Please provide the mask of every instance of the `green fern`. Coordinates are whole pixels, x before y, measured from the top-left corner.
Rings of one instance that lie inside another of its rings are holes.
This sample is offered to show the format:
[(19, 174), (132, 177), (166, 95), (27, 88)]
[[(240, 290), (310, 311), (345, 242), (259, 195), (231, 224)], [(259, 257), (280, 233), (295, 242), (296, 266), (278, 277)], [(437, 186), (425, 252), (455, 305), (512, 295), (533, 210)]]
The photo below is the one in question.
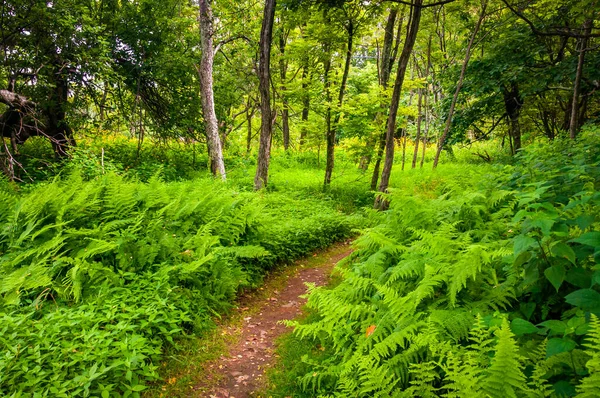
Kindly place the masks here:
[(496, 333), (498, 340), (495, 350), (495, 354), (488, 369), (484, 373), (485, 380), (483, 385), (483, 389), (491, 398), (516, 397), (528, 392), (528, 388), (526, 383), (526, 379), (522, 371), (522, 358), (519, 354), (517, 345), (514, 339), (514, 336), (510, 329), (509, 322), (505, 319)]
[(577, 398), (590, 398), (600, 396), (600, 320), (596, 315), (592, 314), (590, 323), (591, 327), (585, 345), (586, 349), (585, 352), (590, 358), (586, 365), (586, 367), (589, 373), (581, 382), (577, 387)]

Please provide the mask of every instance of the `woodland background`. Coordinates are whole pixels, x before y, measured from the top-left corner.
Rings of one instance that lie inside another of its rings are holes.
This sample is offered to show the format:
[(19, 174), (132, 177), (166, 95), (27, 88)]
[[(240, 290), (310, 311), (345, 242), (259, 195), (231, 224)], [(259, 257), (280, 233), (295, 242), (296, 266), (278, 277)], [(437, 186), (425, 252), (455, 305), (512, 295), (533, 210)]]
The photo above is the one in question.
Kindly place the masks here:
[(316, 249), (358, 235), (355, 254), (343, 266), (341, 283), (310, 293), (310, 314), (281, 345), (282, 370), (271, 373), (272, 396), (493, 396), (600, 396), (600, 268), (600, 153), (599, 136), (600, 96), (599, 5), (596, 0), (388, 0), (183, 1), (179, 0), (2, 0), (0, 7), (0, 127), (2, 131), (0, 205), (0, 395), (12, 396), (132, 396), (160, 394), (165, 353), (214, 327), (214, 319), (228, 311), (241, 291), (258, 287), (267, 273)]

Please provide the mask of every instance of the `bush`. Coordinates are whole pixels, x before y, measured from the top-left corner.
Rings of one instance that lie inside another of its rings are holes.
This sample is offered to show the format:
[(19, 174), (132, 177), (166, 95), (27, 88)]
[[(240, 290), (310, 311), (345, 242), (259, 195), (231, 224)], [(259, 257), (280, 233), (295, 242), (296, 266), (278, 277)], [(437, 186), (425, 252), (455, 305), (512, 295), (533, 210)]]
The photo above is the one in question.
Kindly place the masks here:
[(166, 183), (156, 174), (145, 184), (110, 172), (90, 179), (82, 176), (89, 168), (46, 183), (21, 187), (5, 183), (0, 190), (0, 352), (0, 395), (33, 396), (137, 396), (147, 382), (157, 379), (156, 365), (165, 344), (174, 344), (183, 333), (200, 333), (212, 326), (212, 317), (228, 310), (240, 289), (256, 286), (267, 270), (350, 235), (357, 221), (314, 199), (296, 199), (281, 193), (240, 193), (213, 179)]
[[(565, 142), (528, 147), (519, 155), (518, 166), (440, 168), (432, 197), (413, 194), (413, 188), (391, 193), (391, 211), (371, 215), (373, 225), (357, 242), (352, 264), (341, 270), (346, 278), (334, 289), (316, 288), (310, 294), (308, 306), (316, 314), (304, 323), (294, 323), (299, 346), (311, 343), (296, 370), (294, 386), (282, 385), (280, 391), (296, 390), (298, 396), (408, 397), (413, 396), (509, 396), (598, 396), (598, 346), (600, 306), (600, 191), (600, 149), (596, 133), (584, 135), (579, 143)], [(420, 182), (426, 184), (435, 176), (426, 172)], [(291, 377), (277, 376), (286, 383)], [(319, 356), (310, 354), (321, 347)]]

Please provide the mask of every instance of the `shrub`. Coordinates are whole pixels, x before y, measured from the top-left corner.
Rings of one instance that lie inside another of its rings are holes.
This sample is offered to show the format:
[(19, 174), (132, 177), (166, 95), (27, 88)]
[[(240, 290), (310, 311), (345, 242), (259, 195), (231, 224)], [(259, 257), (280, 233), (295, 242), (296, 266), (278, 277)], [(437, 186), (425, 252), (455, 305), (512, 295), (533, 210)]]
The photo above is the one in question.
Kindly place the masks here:
[[(600, 147), (594, 134), (589, 134), (575, 144), (571, 142), (532, 146), (519, 155), (519, 166), (463, 167), (459, 174), (438, 175), (434, 197), (415, 196), (411, 188), (390, 194), (391, 210), (382, 214), (371, 214), (373, 226), (357, 242), (353, 261), (341, 271), (346, 278), (334, 289), (316, 288), (310, 295), (308, 305), (315, 314), (305, 323), (294, 323), (296, 338), (324, 351), (319, 355), (305, 355), (294, 388), (306, 396), (402, 397), (406, 396), (501, 397), (598, 395), (598, 349), (591, 343), (597, 339), (600, 302), (598, 261), (600, 257)], [(439, 173), (455, 170), (450, 167), (439, 169)]]

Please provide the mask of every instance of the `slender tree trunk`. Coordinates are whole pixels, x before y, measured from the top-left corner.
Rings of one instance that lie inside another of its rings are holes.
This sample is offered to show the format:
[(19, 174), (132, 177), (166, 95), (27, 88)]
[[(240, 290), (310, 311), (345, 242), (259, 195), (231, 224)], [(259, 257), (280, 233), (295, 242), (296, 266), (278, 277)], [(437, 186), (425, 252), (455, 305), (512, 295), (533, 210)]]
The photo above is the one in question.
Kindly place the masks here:
[(466, 50), (466, 53), (461, 70), (460, 77), (453, 97), (443, 133), (439, 141), (433, 165), (434, 170), (437, 167), (440, 155), (448, 135), (451, 125), (453, 116), (459, 93), (462, 87), (466, 70), (470, 59), (472, 47), (478, 32), (485, 17), (485, 12), (487, 5), (487, 0), (483, 0), (481, 12), (475, 28), (472, 33), (471, 37)]
[[(380, 85), (383, 87), (387, 87), (392, 69), (393, 65), (392, 52), (394, 41), (394, 33), (398, 10), (396, 9), (391, 9), (387, 21), (384, 34), (384, 39), (381, 57)], [(398, 31), (401, 32), (402, 20), (400, 20)], [(396, 40), (397, 45), (400, 40)]]
[(416, 166), (418, 155), (419, 145), (421, 137), (421, 132), (422, 110), (422, 105), (423, 89), (418, 89), (418, 103), (417, 107), (418, 109), (417, 122), (416, 131), (415, 144), (412, 162), (412, 169), (416, 168)]
[(201, 103), (205, 125), (205, 132), (207, 139), (207, 144), (211, 171), (214, 176), (219, 176), (225, 181), (226, 175), (222, 151), (221, 141), (219, 136), (218, 125), (214, 103), (213, 78), (213, 63), (214, 59), (213, 34), (213, 18), (212, 11), (209, 0), (199, 0), (200, 10), (200, 31), (202, 51), (201, 61), (198, 70), (201, 88)]
[(270, 61), (272, 34), (275, 11), (276, 0), (265, 0), (264, 14), (262, 24), (259, 47), (260, 51), (259, 68), (259, 89), (261, 97), (261, 119), (262, 123), (261, 128), (259, 150), (257, 162), (257, 169), (254, 181), (254, 189), (259, 190), (267, 186), (272, 133), (272, 122), (270, 88)]
[(45, 112), (47, 115), (48, 121), (45, 132), (50, 140), (57, 158), (62, 158), (68, 155), (67, 151), (70, 146), (74, 145), (73, 134), (71, 129), (66, 120), (66, 108), (68, 100), (68, 81), (64, 71), (64, 66), (56, 54), (56, 60), (53, 64), (54, 71), (54, 86), (50, 96), (50, 100)]
[[(425, 102), (424, 106), (426, 115), (425, 118), (425, 131), (423, 137), (422, 153), (420, 165), (421, 169), (423, 166), (424, 159), (427, 142), (428, 126), (429, 128), (427, 114), (428, 109), (429, 83), (426, 83), (426, 87), (419, 90), (418, 109), (417, 136), (415, 143), (415, 150), (413, 156), (412, 169), (416, 168), (416, 164), (418, 156), (418, 151), (419, 147), (422, 121), (423, 118), (422, 111), (423, 94), (425, 90)], [(429, 78), (431, 63), (431, 49), (432, 37), (430, 33), (428, 41), (425, 72), (425, 79)]]
[[(390, 76), (397, 52), (401, 36), (402, 26), (404, 14), (401, 14), (397, 31), (395, 45), (394, 42), (394, 29), (398, 10), (392, 9), (387, 21), (385, 30), (381, 64), (381, 69), (380, 84), (384, 90), (387, 89)], [(384, 130), (377, 142), (376, 157), (371, 182), (371, 190), (374, 191), (377, 189), (377, 184), (379, 179), (381, 163), (386, 142), (386, 134)], [(376, 116), (376, 120), (380, 116), (382, 112)], [(386, 105), (382, 104), (382, 108)]]
[(423, 137), (422, 149), (422, 153), (420, 163), (420, 168), (423, 168), (426, 150), (430, 125), (430, 113), (428, 107), (428, 95), (426, 95), (424, 100), (425, 104), (424, 103), (425, 113), (425, 129)]
[[(386, 135), (385, 160), (380, 182), (379, 187), (379, 192), (387, 192), (393, 164), (394, 154), (394, 135), (396, 127), (398, 109), (403, 82), (410, 57), (417, 35), (420, 23), (423, 0), (414, 0), (409, 19), (409, 26), (401, 55), (400, 55), (390, 107), (387, 124)], [(386, 210), (389, 204), (384, 200), (378, 197), (375, 203), (375, 208)]]
[(374, 191), (377, 189), (377, 185), (379, 177), (380, 169), (386, 142), (385, 137), (385, 133), (379, 141), (377, 149), (375, 165), (374, 166), (372, 178), (371, 183), (371, 190)]
[[(571, 139), (575, 139), (580, 126), (579, 111), (579, 101), (581, 82), (583, 73), (586, 49), (588, 42), (588, 37), (584, 36), (579, 41), (579, 51), (578, 62), (574, 86), (570, 121), (569, 126), (569, 134)], [(585, 21), (583, 26), (585, 35), (589, 35), (591, 32), (593, 21), (589, 19)]]
[(246, 156), (249, 156), (251, 149), (251, 145), (253, 133), (252, 126), (252, 121), (255, 111), (255, 107), (251, 105), (252, 99), (249, 95), (248, 98), (246, 109), (247, 136), (246, 139)]
[(285, 29), (281, 34), (279, 40), (279, 47), (281, 55), (281, 58), (279, 62), (281, 82), (282, 111), (281, 113), (282, 119), (282, 128), (284, 149), (287, 151), (289, 147), (290, 141), (289, 116), (289, 106), (286, 93), (286, 78), (288, 65), (285, 59), (286, 38)]
[(304, 63), (302, 75), (302, 108), (301, 119), (303, 124), (300, 133), (300, 142), (299, 144), (301, 148), (305, 143), (306, 135), (307, 131), (306, 124), (308, 122), (310, 106), (310, 94), (308, 90), (309, 85), (308, 76), (308, 57), (306, 57)]
[(518, 85), (513, 82), (510, 87), (510, 90), (504, 86), (503, 93), (506, 113), (507, 113), (509, 121), (509, 135), (511, 138), (511, 151), (514, 155), (521, 147), (521, 134), (519, 120), (520, 113), (523, 103), (519, 93)]
[(332, 55), (330, 53), (328, 44), (325, 48), (326, 57), (324, 63), (324, 84), (326, 100), (327, 105), (325, 114), (326, 132), (326, 168), (324, 185), (328, 186), (328, 177), (330, 181), (333, 166), (333, 152), (335, 136), (335, 133), (332, 128), (331, 111), (331, 84), (329, 75), (331, 67), (331, 59)]
[(401, 137), (402, 141), (402, 161), (401, 170), (404, 171), (405, 167), (406, 160), (406, 156), (407, 138), (408, 132), (407, 128), (403, 128)]
[[(401, 170), (404, 171), (406, 162), (406, 151), (408, 136), (408, 126), (411, 122), (413, 117), (409, 116), (407, 122), (407, 127), (402, 129), (401, 130), (401, 135), (399, 143), (403, 144), (402, 145), (402, 157)], [(414, 90), (410, 90), (408, 105), (409, 107), (412, 106), (412, 102), (414, 98)], [(416, 64), (414, 64), (415, 68), (411, 69), (411, 74), (410, 79), (414, 81), (414, 73), (416, 68)]]
[(335, 115), (333, 126), (328, 128), (327, 141), (327, 161), (324, 182), (324, 186), (326, 187), (330, 185), (332, 172), (334, 167), (334, 154), (336, 139), (336, 135), (341, 115), (341, 106), (342, 106), (347, 83), (353, 49), (354, 26), (352, 21), (348, 21), (347, 33), (348, 33), (347, 49), (343, 74), (338, 96), (338, 100), (337, 104), (338, 108)]

